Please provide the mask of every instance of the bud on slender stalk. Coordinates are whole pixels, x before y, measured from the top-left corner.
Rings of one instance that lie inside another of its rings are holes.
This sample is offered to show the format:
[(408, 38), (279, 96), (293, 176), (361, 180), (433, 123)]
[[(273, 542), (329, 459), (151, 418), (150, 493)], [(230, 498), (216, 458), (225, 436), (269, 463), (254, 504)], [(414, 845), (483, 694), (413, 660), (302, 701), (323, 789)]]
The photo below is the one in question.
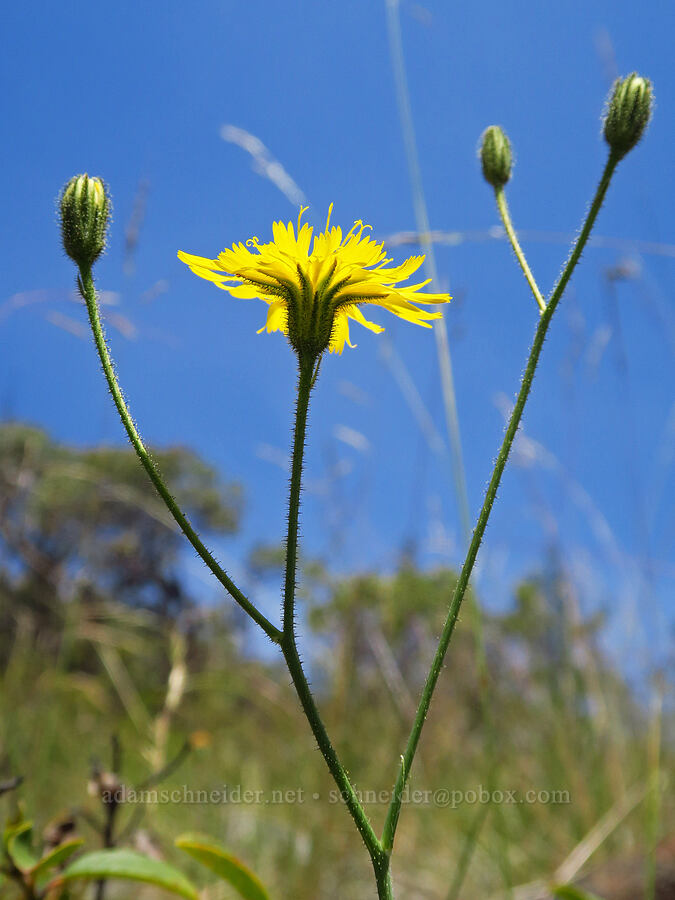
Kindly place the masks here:
[(83, 174), (70, 179), (62, 191), (59, 202), (63, 245), (66, 252), (80, 268), (90, 268), (106, 247), (106, 235), (110, 210), (110, 198), (101, 179)]
[(483, 174), (487, 182), (497, 189), (502, 187), (510, 180), (513, 161), (510, 143), (504, 131), (498, 126), (490, 126), (484, 132), (481, 139), (480, 155)]
[(620, 160), (637, 144), (645, 132), (651, 116), (653, 98), (651, 82), (634, 72), (625, 78), (616, 80), (612, 94), (608, 101), (604, 122), (604, 137), (612, 150)]

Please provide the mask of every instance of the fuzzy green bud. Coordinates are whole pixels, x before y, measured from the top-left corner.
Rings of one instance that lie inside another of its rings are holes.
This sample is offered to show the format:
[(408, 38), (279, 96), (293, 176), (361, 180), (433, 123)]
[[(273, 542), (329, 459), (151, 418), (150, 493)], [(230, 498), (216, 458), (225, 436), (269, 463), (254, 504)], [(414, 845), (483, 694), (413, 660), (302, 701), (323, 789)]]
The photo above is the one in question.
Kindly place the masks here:
[(62, 191), (59, 202), (63, 245), (66, 252), (80, 268), (89, 269), (105, 248), (110, 209), (110, 201), (108, 193), (101, 179), (83, 174), (70, 179)]
[(487, 182), (496, 188), (501, 188), (510, 180), (513, 161), (510, 143), (508, 138), (500, 126), (493, 126), (487, 128), (482, 135), (480, 149), (480, 156), (483, 174)]
[(604, 121), (604, 136), (612, 151), (621, 159), (637, 144), (645, 132), (651, 116), (653, 98), (651, 82), (634, 72), (625, 78), (616, 80), (612, 94), (608, 101)]

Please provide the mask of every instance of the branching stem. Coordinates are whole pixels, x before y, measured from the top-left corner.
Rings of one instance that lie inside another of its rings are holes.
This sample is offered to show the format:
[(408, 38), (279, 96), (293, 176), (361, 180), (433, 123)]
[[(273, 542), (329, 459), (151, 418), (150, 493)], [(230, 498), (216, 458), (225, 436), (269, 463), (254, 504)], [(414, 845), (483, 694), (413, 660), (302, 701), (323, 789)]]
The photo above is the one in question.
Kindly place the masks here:
[(618, 160), (611, 152), (583, 226), (563, 271), (540, 317), (522, 381), (470, 544), (453, 596), (437, 650), (424, 686), (389, 806), (382, 837), (382, 845), (385, 852), (391, 853), (404, 791), (436, 684), (438, 680), (480, 546), (486, 529), (497, 492), (526, 404), (545, 339), (552, 317), (584, 248), (601, 207)]
[(404, 792), (425, 721), (501, 480), (527, 401), (550, 322), (590, 234), (618, 161), (611, 152), (582, 229), (548, 303), (542, 297), (513, 230), (503, 189), (496, 190), (496, 200), (505, 228), (522, 269), (540, 308), (541, 314), (521, 384), (462, 569), (456, 585), (438, 647), (425, 683), (405, 750), (402, 756), (381, 840), (377, 837), (330, 740), (313, 697), (298, 651), (295, 630), (295, 596), (298, 550), (298, 532), (302, 471), (310, 394), (315, 383), (320, 360), (300, 355), (298, 389), (294, 432), (289, 500), (283, 606), (283, 630), (278, 629), (241, 593), (203, 544), (168, 490), (140, 437), (122, 395), (108, 351), (98, 309), (97, 299), (90, 268), (81, 270), (80, 289), (85, 300), (96, 345), (110, 391), (130, 440), (143, 466), (159, 494), (181, 529), (207, 566), (235, 600), (281, 649), (303, 710), (330, 772), (367, 848), (374, 868), (379, 900), (393, 900), (390, 872), (390, 860)]
[(144, 445), (134, 423), (121, 391), (108, 350), (99, 312), (96, 293), (90, 268), (80, 270), (79, 286), (86, 305), (97, 350), (112, 397), (130, 441), (151, 481), (183, 533), (206, 565), (239, 605), (263, 630), (274, 643), (281, 644), (281, 633), (245, 596), (237, 587), (207, 549), (167, 488), (156, 466)]
[(546, 303), (540, 291), (536, 281), (531, 271), (525, 256), (521, 248), (515, 231), (513, 227), (506, 197), (503, 187), (495, 188), (495, 194), (496, 202), (502, 221), (504, 228), (524, 275), (530, 287), (542, 314), (543, 314), (546, 308)]

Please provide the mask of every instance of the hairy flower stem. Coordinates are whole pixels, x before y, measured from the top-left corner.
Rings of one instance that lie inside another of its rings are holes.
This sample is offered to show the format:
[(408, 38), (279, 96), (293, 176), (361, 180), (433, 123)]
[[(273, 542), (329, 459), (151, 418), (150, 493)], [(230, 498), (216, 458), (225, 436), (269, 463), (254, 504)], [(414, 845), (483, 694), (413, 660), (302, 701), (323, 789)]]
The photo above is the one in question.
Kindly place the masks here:
[(505, 230), (519, 264), (536, 300), (542, 314), (546, 308), (546, 303), (541, 293), (523, 252), (521, 248), (515, 231), (513, 227), (503, 186), (495, 189), (495, 196), (496, 202), (502, 221)]
[[(288, 524), (283, 605), (283, 635), (281, 641), (281, 648), (301, 705), (324, 759), (370, 855), (379, 885), (388, 881), (388, 856), (383, 853), (380, 843), (330, 740), (311, 692), (299, 655), (295, 632), (295, 597), (300, 499), (307, 418), (310, 396), (318, 368), (318, 362), (315, 358), (299, 356), (299, 371), (288, 510)], [(382, 899), (392, 897), (390, 888), (388, 893), (379, 892)]]
[(235, 585), (202, 542), (169, 491), (144, 445), (136, 428), (121, 391), (108, 350), (98, 308), (96, 293), (90, 268), (80, 268), (79, 288), (85, 301), (96, 346), (109, 389), (129, 439), (155, 488), (183, 533), (206, 565), (239, 605), (263, 630), (274, 643), (281, 644), (281, 633), (243, 594)]
[(489, 519), (496, 495), (523, 413), (531, 388), (535, 372), (552, 317), (584, 248), (601, 207), (619, 158), (611, 151), (583, 226), (564, 269), (540, 318), (528, 359), (524, 375), (489, 484), (467, 555), (457, 582), (439, 644), (423, 689), (415, 718), (401, 762), (391, 801), (388, 810), (382, 837), (382, 848), (391, 854), (404, 791), (436, 684), (438, 680), (485, 530)]
[(294, 637), (295, 595), (300, 498), (308, 410), (311, 391), (315, 381), (315, 370), (317, 374), (320, 360), (300, 356), (292, 455), (292, 461), (288, 508), (288, 528), (287, 532), (283, 612), (283, 636), (288, 639)]

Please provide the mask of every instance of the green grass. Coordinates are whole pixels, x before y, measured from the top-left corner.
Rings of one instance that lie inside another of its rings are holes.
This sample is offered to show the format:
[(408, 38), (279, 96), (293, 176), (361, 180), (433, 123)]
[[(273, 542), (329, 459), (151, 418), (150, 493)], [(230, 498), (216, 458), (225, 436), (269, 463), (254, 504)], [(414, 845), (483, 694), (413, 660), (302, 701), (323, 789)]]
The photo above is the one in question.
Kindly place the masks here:
[[(155, 789), (178, 792), (179, 802), (149, 803), (138, 821), (139, 804), (126, 804), (117, 817), (127, 847), (151, 844), (203, 884), (205, 878), (173, 849), (173, 839), (182, 832), (205, 832), (245, 861), (278, 898), (367, 897), (373, 893), (369, 862), (342, 804), (331, 799), (335, 790), (281, 666), (251, 657), (245, 637), (220, 612), (189, 612), (180, 626), (185, 642), (182, 654), (167, 621), (146, 612), (72, 604), (60, 635), (41, 635), (15, 606), (15, 635), (2, 671), (2, 775), (23, 774), (24, 786), (1, 799), (8, 811), (19, 795), (40, 831), (57, 817), (76, 812), (77, 828), (91, 849), (101, 841), (88, 819), (101, 815), (101, 801), (86, 792), (94, 758), (109, 768), (112, 734), (118, 735), (122, 755), (119, 776), (125, 786), (139, 785), (178, 752), (187, 738), (195, 747)], [(551, 579), (533, 579), (518, 588), (513, 613), (485, 618), (489, 689), (499, 741), (489, 756), (478, 685), (474, 644), (467, 629), (459, 629), (425, 731), (401, 818), (394, 878), (400, 897), (446, 898), (468, 834), (476, 839), (460, 897), (509, 896), (509, 888), (540, 879), (547, 881), (581, 841), (607, 816), (616, 820), (590, 859), (594, 863), (638, 852), (645, 856), (645, 881), (649, 880), (648, 843), (658, 841), (672, 825), (672, 810), (656, 801), (655, 749), (658, 721), (640, 706), (619, 673), (602, 657), (598, 623), (576, 623), (551, 595)], [(333, 585), (327, 601), (311, 603), (313, 684), (328, 728), (358, 789), (366, 793), (367, 809), (377, 829), (382, 827), (388, 796), (416, 697), (455, 576), (449, 572), (423, 574), (407, 569), (390, 579), (364, 575)], [(485, 790), (489, 780), (506, 800), (510, 790), (519, 801), (488, 805), (479, 830), (475, 827), (483, 805), (465, 792)], [(527, 791), (549, 792), (549, 802), (528, 802)], [(217, 802), (197, 803), (198, 792), (219, 792)], [(137, 889), (121, 885), (113, 896), (134, 898)], [(673, 754), (664, 746), (659, 765), (664, 771)], [(165, 703), (172, 668), (174, 688), (171, 703)], [(186, 675), (182, 690), (176, 691), (176, 675)], [(227, 785), (230, 802), (221, 802)]]

